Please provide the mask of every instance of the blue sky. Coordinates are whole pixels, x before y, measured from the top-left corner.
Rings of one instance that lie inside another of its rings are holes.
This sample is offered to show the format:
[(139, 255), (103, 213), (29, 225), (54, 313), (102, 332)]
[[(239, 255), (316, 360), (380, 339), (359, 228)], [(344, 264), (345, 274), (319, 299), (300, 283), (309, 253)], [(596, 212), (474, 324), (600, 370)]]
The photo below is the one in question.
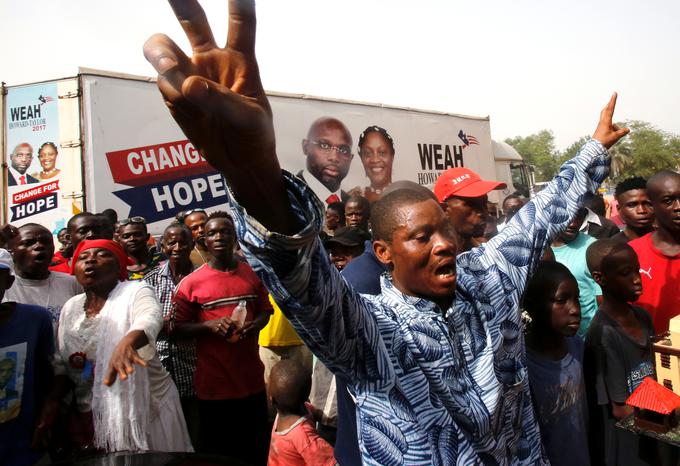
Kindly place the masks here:
[[(644, 119), (669, 132), (680, 133), (680, 55), (677, 48), (680, 43), (680, 3), (674, 0), (612, 1), (481, 0), (464, 2), (457, 0), (421, 0), (417, 2), (373, 0), (302, 0), (296, 1), (264, 0), (258, 1), (258, 56), (265, 89), (357, 100), (491, 117), (492, 136), (496, 139), (528, 134), (546, 128), (554, 131), (559, 149), (594, 130), (599, 112), (613, 90), (619, 91), (618, 119)], [(187, 42), (168, 5), (161, 0), (103, 2), (95, 0), (34, 0), (23, 2), (0, 0), (0, 40), (4, 49), (0, 59), (0, 79), (11, 85), (75, 75), (79, 66), (144, 75), (155, 74), (141, 54), (142, 43), (154, 32), (166, 32), (187, 50)], [(226, 36), (226, 1), (203, 1), (218, 42)]]

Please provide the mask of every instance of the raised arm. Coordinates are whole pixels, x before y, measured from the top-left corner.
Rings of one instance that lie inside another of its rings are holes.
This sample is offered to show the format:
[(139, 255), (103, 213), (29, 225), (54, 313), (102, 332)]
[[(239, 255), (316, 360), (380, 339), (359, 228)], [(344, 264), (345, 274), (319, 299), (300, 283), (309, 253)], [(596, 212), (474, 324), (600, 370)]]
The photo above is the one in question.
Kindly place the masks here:
[(145, 55), (159, 73), (158, 86), (172, 115), (187, 136), (211, 165), (222, 172), (226, 178), (238, 238), (249, 262), (304, 341), (331, 370), (359, 377), (389, 377), (389, 362), (371, 306), (350, 288), (331, 265), (318, 239), (322, 216), (319, 202), (307, 187), (292, 177), (283, 175), (276, 154), (271, 109), (263, 89), (255, 56), (255, 8), (253, 0), (230, 0), (229, 5), (229, 27), (226, 47), (217, 47), (204, 12), (196, 0), (170, 0), (171, 5), (191, 44), (193, 56), (188, 58), (173, 41), (164, 35), (154, 35), (144, 46)]
[(210, 164), (224, 174), (229, 186), (241, 205), (271, 231), (292, 234), (298, 229), (284, 190), (279, 162), (276, 155), (271, 108), (262, 86), (255, 54), (256, 19), (254, 0), (229, 0), (228, 36), (224, 47), (219, 47), (216, 43), (204, 12), (197, 0), (169, 0), (171, 5), (191, 44), (193, 55), (189, 58), (167, 35), (155, 34), (144, 45), (144, 55), (158, 72), (158, 86), (173, 117), (185, 134)]
[(610, 158), (607, 150), (628, 133), (629, 129), (619, 127), (612, 122), (617, 96), (615, 92), (600, 115), (599, 122), (591, 140), (582, 147), (576, 157), (563, 164), (555, 178), (514, 216), (503, 231), (483, 246), (472, 250), (470, 254), (471, 258), (477, 256), (480, 261), (490, 266), (495, 264), (510, 277), (517, 292), (521, 295), (527, 280), (534, 272), (546, 248), (559, 233), (565, 229), (581, 205), (585, 194), (594, 192), (609, 173)]

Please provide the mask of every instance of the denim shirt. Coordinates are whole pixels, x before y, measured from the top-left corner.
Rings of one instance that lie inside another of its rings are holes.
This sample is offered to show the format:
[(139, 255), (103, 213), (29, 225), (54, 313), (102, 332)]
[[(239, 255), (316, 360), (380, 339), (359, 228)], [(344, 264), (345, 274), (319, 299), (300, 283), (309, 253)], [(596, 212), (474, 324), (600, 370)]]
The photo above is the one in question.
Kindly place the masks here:
[(302, 181), (284, 172), (284, 181), (294, 214), (303, 228), (292, 237), (269, 231), (243, 209), (229, 192), (238, 238), (248, 260), (307, 346), (330, 370), (351, 383), (357, 406), (357, 425), (364, 464), (393, 465), (547, 464), (530, 398), (524, 342), (520, 327), (519, 303), (527, 280), (538, 265), (546, 245), (572, 220), (586, 192), (593, 192), (609, 173), (609, 155), (598, 141), (589, 141), (574, 159), (564, 164), (553, 181), (513, 217), (505, 229), (487, 243), (457, 256), (458, 285), (453, 305), (444, 313), (431, 301), (403, 294), (395, 288), (388, 273), (381, 277), (381, 295), (358, 295), (329, 261), (318, 238), (323, 219), (323, 205)]

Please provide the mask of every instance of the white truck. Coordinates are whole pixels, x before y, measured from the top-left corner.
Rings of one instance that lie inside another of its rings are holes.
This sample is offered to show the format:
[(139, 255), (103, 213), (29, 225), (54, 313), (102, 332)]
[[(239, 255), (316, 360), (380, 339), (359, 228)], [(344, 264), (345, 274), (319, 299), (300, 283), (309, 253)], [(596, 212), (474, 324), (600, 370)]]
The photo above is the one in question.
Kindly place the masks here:
[[(56, 234), (73, 214), (82, 211), (100, 212), (107, 208), (114, 208), (121, 217), (142, 216), (147, 219), (152, 234), (158, 235), (178, 212), (194, 208), (214, 209), (226, 203), (224, 178), (209, 166), (172, 120), (156, 87), (155, 79), (81, 68), (75, 77), (2, 88), (2, 146), (6, 155), (0, 189), (3, 195), (1, 222), (19, 225), (30, 222), (43, 224)], [(529, 190), (529, 173), (517, 152), (505, 144), (492, 142), (489, 117), (476, 117), (372, 104), (270, 92), (269, 96), (273, 110), (278, 154), (283, 167), (294, 174), (305, 168), (306, 159), (301, 146), (313, 121), (328, 115), (343, 122), (352, 136), (352, 159), (348, 173), (341, 183), (344, 191), (368, 185), (367, 171), (357, 153), (358, 136), (368, 127), (376, 125), (386, 130), (392, 138), (395, 151), (392, 167), (392, 180), (407, 179), (431, 187), (441, 172), (453, 166), (468, 166), (483, 178), (503, 180), (509, 186), (505, 191), (492, 193), (490, 201), (498, 203), (509, 192)]]

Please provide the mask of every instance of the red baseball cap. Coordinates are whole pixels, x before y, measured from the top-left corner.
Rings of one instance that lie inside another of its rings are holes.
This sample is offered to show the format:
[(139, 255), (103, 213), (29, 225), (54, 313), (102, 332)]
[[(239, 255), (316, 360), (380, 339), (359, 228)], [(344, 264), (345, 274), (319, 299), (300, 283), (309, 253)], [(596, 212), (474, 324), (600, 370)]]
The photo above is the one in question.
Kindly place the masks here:
[(434, 192), (439, 202), (442, 203), (452, 196), (470, 198), (483, 196), (494, 190), (507, 188), (507, 184), (497, 181), (486, 181), (481, 179), (478, 174), (467, 168), (461, 167), (447, 169), (437, 180), (434, 187)]

